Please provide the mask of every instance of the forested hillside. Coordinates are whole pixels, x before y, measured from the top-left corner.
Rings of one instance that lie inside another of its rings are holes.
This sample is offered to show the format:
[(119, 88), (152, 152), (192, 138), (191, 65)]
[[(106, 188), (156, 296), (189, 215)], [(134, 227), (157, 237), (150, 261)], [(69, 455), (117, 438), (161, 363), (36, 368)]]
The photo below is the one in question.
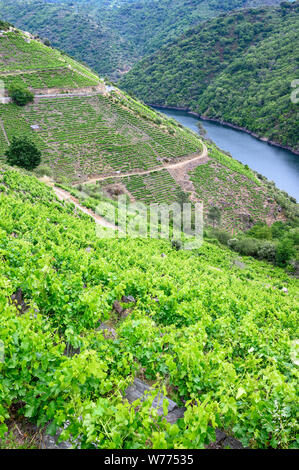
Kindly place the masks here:
[(84, 0), (80, 1), (16, 0), (0, 1), (1, 14), (3, 18), (14, 23), (18, 27), (30, 31), (50, 40), (54, 47), (60, 48), (79, 60), (83, 60), (90, 66), (103, 76), (109, 76), (115, 79), (119, 77), (130, 69), (132, 65), (148, 53), (157, 50), (164, 44), (175, 38), (191, 26), (211, 17), (232, 9), (264, 4), (278, 4), (279, 0), (234, 0), (229, 2), (221, 0), (160, 0), (106, 1)]
[[(117, 88), (109, 86), (87, 68), (70, 58), (36, 40), (19, 30), (13, 29), (2, 32), (0, 40), (0, 78), (4, 83), (8, 92), (13, 87), (31, 90), (34, 100), (25, 106), (19, 106), (13, 102), (0, 105), (0, 157), (4, 162), (6, 153), (15, 139), (27, 138), (33, 143), (41, 154), (41, 163), (35, 171), (39, 174), (46, 174), (58, 183), (71, 184), (90, 182), (98, 183), (98, 192), (103, 188), (113, 188), (128, 194), (131, 199), (147, 202), (204, 201), (206, 216), (211, 207), (217, 206), (221, 214), (221, 225), (228, 230), (247, 229), (258, 222), (273, 223), (277, 220), (296, 220), (296, 202), (286, 194), (280, 191), (270, 182), (261, 178), (246, 166), (226, 155), (211, 143), (204, 143), (198, 135), (133, 99)], [(221, 189), (212, 189), (220, 183)], [(242, 185), (242, 197), (240, 197), (240, 185)], [(191, 173), (197, 167), (196, 174)]]
[(137, 64), (120, 82), (120, 86), (133, 93), (146, 102), (154, 104), (187, 108), (205, 117), (218, 119), (247, 129), (260, 136), (298, 151), (298, 105), (291, 102), (290, 96), (292, 91), (291, 84), (297, 77), (299, 58), (298, 48), (293, 46), (298, 43), (299, 19), (299, 2), (282, 4), (278, 9), (262, 9), (239, 12), (213, 19), (207, 22), (203, 26), (192, 29), (168, 46)]
[[(102, 239), (96, 237), (95, 223), (68, 204), (61, 203), (49, 188), (32, 177), (2, 165), (0, 173), (0, 340), (4, 360), (0, 364), (0, 448), (8, 446), (7, 427), (18, 436), (25, 429), (31, 445), (36, 446), (46, 430), (54, 435), (58, 429), (73, 447), (114, 449), (172, 448), (204, 448), (222, 434), (223, 447), (230, 447), (234, 436), (245, 446), (261, 448), (286, 448), (299, 447), (296, 440), (297, 384), (298, 377), (296, 347), (298, 320), (298, 281), (289, 277), (283, 270), (248, 258), (237, 260), (232, 252), (207, 242), (195, 251), (174, 251), (169, 241), (138, 239)], [(151, 399), (130, 403), (124, 397), (126, 389), (136, 377), (155, 386)], [(181, 418), (176, 422), (169, 418), (166, 399), (159, 415), (151, 405), (160, 389), (180, 406)], [(40, 426), (31, 436), (28, 432), (34, 425)]]

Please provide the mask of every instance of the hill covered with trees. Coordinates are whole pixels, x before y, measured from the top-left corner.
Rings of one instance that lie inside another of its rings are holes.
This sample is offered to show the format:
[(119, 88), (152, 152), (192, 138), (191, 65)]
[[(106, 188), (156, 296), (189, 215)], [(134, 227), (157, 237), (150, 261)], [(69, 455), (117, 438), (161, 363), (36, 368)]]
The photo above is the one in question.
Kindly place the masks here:
[[(0, 108), (0, 449), (14, 447), (48, 447), (59, 440), (67, 447), (87, 449), (178, 449), (243, 447), (258, 448), (298, 448), (297, 430), (298, 338), (298, 283), (291, 262), (299, 245), (296, 202), (264, 178), (175, 121), (165, 117), (100, 78), (84, 65), (4, 22), (0, 22), (0, 79), (6, 87)], [(126, 236), (119, 229), (119, 211), (114, 226), (104, 225), (101, 210), (118, 204), (114, 197), (124, 194), (127, 206), (136, 201), (178, 203), (203, 201), (209, 226), (205, 227), (203, 243), (193, 249), (187, 249), (170, 233), (169, 237), (151, 238), (148, 228), (143, 237)], [(149, 393), (137, 399), (128, 392), (136, 383)], [(224, 235), (220, 224), (234, 232)], [(245, 235), (239, 232), (244, 226), (250, 229)]]
[(298, 43), (299, 3), (284, 3), (274, 10), (266, 8), (236, 12), (208, 21), (202, 26), (191, 29), (172, 43), (139, 63), (121, 80), (120, 85), (146, 102), (159, 105), (187, 108), (205, 117), (227, 122), (249, 130), (257, 135), (298, 151), (298, 105), (291, 102), (291, 82), (296, 79), (299, 58), (298, 51), (294, 44)]
[(83, 60), (101, 75), (116, 79), (129, 70), (133, 64), (150, 52), (157, 50), (163, 45), (180, 35), (191, 26), (197, 24), (206, 19), (234, 9), (263, 4), (278, 4), (278, 0), (234, 0), (229, 2), (221, 0), (146, 0), (124, 1), (104, 1), (84, 0), (80, 1), (16, 0), (0, 1), (1, 14), (3, 18), (14, 23), (18, 27), (29, 31), (49, 40), (56, 47), (64, 50), (78, 60)]
[[(212, 143), (205, 142), (196, 134), (139, 102), (117, 88), (109, 86), (89, 69), (65, 55), (19, 30), (12, 28), (2, 32), (0, 40), (0, 78), (7, 88), (7, 95), (14, 96), (16, 89), (21, 97), (28, 96), (22, 106), (14, 102), (0, 105), (0, 156), (3, 162), (10, 156), (14, 162), (20, 152), (10, 152), (11, 148), (33, 148), (41, 163), (35, 170), (38, 174), (46, 174), (58, 183), (70, 185), (91, 182), (97, 184), (97, 191), (115, 189), (126, 192), (132, 200), (140, 200), (146, 202), (205, 201), (205, 215), (216, 205), (221, 213), (221, 225), (228, 230), (247, 229), (258, 222), (273, 223), (277, 220), (295, 220), (297, 211), (295, 201), (266, 180), (262, 179), (252, 170), (225, 154)], [(240, 184), (244, 197), (240, 198)], [(228, 178), (219, 178), (220, 173)], [(229, 194), (229, 203), (225, 198)], [(192, 173), (197, 166), (196, 173)]]

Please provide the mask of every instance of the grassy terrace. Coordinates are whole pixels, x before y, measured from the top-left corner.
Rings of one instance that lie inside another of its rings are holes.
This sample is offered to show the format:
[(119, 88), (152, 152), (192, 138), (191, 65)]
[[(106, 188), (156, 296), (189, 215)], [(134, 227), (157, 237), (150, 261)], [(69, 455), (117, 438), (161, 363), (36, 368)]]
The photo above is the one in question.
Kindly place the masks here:
[(77, 72), (67, 68), (63, 67), (59, 69), (56, 68), (45, 71), (39, 71), (34, 73), (25, 73), (14, 75), (0, 76), (7, 88), (13, 85), (24, 85), (32, 89), (55, 88), (76, 88), (90, 86), (95, 86), (98, 84), (98, 80), (90, 77), (84, 76)]
[(4, 80), (6, 86), (13, 84), (25, 84), (34, 89), (42, 88), (67, 87), (73, 88), (96, 85), (100, 79), (87, 68), (58, 51), (46, 46), (42, 43), (27, 36), (22, 32), (17, 30), (5, 33), (0, 38), (0, 79)]
[[(155, 203), (171, 203), (176, 201), (180, 188), (176, 182), (168, 172), (167, 170), (163, 170), (144, 175), (136, 175), (122, 178), (121, 183), (125, 185), (130, 194), (137, 200), (148, 204)], [(120, 183), (120, 180), (115, 178), (110, 178), (102, 182), (98, 182), (97, 186), (102, 189), (109, 188), (110, 185), (114, 185)]]
[[(157, 167), (164, 161), (170, 161), (200, 150), (200, 141), (188, 133), (178, 128), (174, 131), (174, 135), (169, 134), (167, 129), (156, 124), (149, 119), (143, 119), (127, 107), (122, 106), (112, 98), (97, 95), (89, 97), (55, 98), (44, 99), (22, 108), (18, 108), (13, 105), (5, 105), (0, 107), (0, 117), (4, 125), (9, 140), (15, 135), (30, 135), (42, 150), (43, 162), (51, 167), (55, 178), (70, 181), (80, 181), (85, 179), (90, 175), (99, 175), (115, 171), (127, 172), (135, 170), (145, 170)], [(0, 142), (0, 154), (3, 155), (7, 145), (3, 137)], [(31, 125), (39, 125), (40, 129), (36, 132), (31, 129)]]

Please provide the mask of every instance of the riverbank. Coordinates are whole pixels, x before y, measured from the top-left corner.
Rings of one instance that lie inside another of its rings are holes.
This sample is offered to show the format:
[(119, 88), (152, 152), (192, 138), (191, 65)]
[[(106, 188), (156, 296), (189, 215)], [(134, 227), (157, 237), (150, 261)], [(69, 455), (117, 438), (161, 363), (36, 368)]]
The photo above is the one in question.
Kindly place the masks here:
[(259, 135), (243, 127), (215, 118), (210, 118), (199, 114), (193, 111), (188, 108), (180, 107), (174, 107), (145, 103), (149, 106), (155, 108), (159, 108), (167, 110), (182, 111), (187, 113), (204, 121), (214, 122), (218, 124), (244, 132), (259, 140), (268, 144), (282, 149), (287, 150), (296, 155), (299, 155), (299, 151), (296, 150), (291, 147), (283, 145), (277, 142), (269, 140), (268, 138), (259, 136)]
[(199, 119), (198, 115), (187, 110), (181, 110), (158, 107), (156, 109), (162, 114), (174, 119), (197, 134), (202, 132), (198, 127), (204, 128), (204, 137), (215, 143), (219, 149), (228, 153), (235, 159), (245, 164), (258, 173), (265, 176), (269, 181), (273, 181), (279, 189), (284, 191), (294, 198), (299, 202), (299, 158), (295, 153), (277, 146), (269, 145), (265, 141), (256, 138), (248, 133), (230, 126), (226, 126), (214, 121), (204, 120)]

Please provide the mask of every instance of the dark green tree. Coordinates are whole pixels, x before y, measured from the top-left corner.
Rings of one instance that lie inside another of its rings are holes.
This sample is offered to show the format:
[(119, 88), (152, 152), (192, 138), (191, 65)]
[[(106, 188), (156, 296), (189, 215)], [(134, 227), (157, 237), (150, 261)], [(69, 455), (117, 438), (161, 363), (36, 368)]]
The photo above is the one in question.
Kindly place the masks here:
[(184, 203), (188, 203), (189, 201), (189, 195), (182, 190), (180, 188), (177, 192), (177, 200), (180, 205), (183, 206)]
[(208, 219), (212, 222), (213, 226), (213, 228), (215, 227), (215, 223), (219, 224), (221, 219), (221, 212), (219, 208), (217, 207), (210, 207), (208, 214)]
[(30, 141), (27, 137), (23, 137), (19, 138), (13, 137), (11, 144), (5, 154), (7, 163), (12, 166), (18, 166), (23, 168), (27, 170), (32, 170), (40, 164), (41, 160), (41, 152), (37, 147), (34, 142)]
[(22, 86), (16, 85), (12, 85), (9, 89), (8, 91), (9, 95), (14, 103), (19, 106), (24, 106), (34, 100), (34, 94), (27, 88)]
[(288, 238), (283, 238), (279, 243), (277, 247), (276, 256), (276, 263), (280, 266), (285, 266), (292, 258), (295, 254), (294, 241)]

